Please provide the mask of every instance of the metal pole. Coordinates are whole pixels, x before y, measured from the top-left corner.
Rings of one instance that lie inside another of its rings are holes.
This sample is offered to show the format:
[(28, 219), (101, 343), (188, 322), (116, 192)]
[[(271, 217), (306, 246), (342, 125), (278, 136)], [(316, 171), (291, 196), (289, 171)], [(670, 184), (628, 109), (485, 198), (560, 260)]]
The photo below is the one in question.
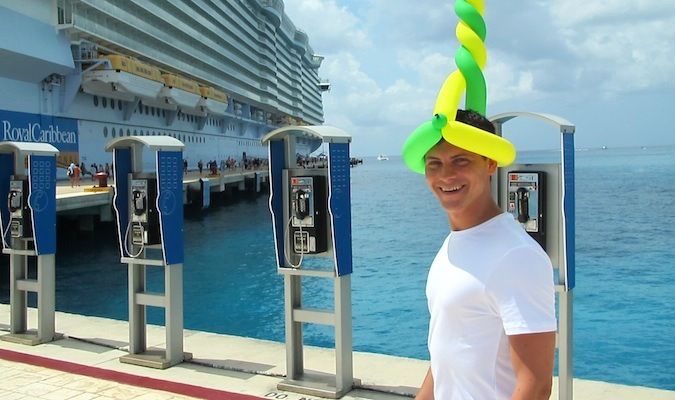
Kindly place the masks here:
[(559, 400), (573, 400), (573, 304), (573, 292), (570, 290), (561, 292), (559, 298), (559, 316), (560, 320), (559, 333), (559, 348), (558, 352), (559, 360)]
[[(15, 334), (22, 333), (27, 331), (27, 292), (23, 291), (18, 288), (18, 281), (27, 278), (27, 271), (28, 265), (27, 260), (27, 256), (14, 253), (10, 255), (10, 333)], [(13, 244), (23, 250), (26, 249), (26, 244), (23, 240), (13, 239)]]
[(334, 279), (335, 344), (336, 348), (336, 392), (340, 393), (344, 393), (352, 388), (353, 384), (352, 336), (352, 314), (351, 291), (351, 273), (343, 276), (339, 276)]
[(294, 380), (300, 379), (304, 371), (303, 354), (303, 346), (302, 323), (293, 321), (293, 310), (301, 307), (301, 275), (284, 274), (285, 310), (285, 321), (286, 355), (287, 379)]
[(128, 281), (129, 288), (128, 292), (129, 320), (129, 354), (139, 354), (145, 352), (146, 348), (146, 306), (137, 304), (136, 294), (145, 291), (145, 266), (140, 264), (128, 264)]
[(37, 305), (38, 311), (38, 340), (42, 343), (49, 342), (54, 339), (55, 329), (55, 254), (42, 255), (37, 256), (37, 261), (38, 301)]
[(165, 276), (165, 318), (166, 350), (166, 358), (172, 366), (183, 361), (183, 268), (182, 264), (164, 266)]

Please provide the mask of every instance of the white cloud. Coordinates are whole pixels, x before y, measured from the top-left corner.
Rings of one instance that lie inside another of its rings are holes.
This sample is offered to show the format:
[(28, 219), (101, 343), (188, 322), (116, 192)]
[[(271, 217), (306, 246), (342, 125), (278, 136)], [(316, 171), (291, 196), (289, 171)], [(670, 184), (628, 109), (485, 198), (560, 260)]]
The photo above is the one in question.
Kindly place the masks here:
[(424, 107), (425, 102), (419, 100), (428, 96), (428, 88), (419, 87), (403, 79), (398, 80), (389, 85), (381, 85), (375, 79), (364, 72), (360, 63), (354, 56), (348, 53), (341, 53), (324, 62), (323, 73), (331, 77), (333, 90), (325, 96), (326, 114), (328, 118), (334, 113), (350, 119), (358, 125), (371, 128), (390, 124), (393, 119), (409, 123), (419, 119), (421, 113), (431, 114), (431, 107)]
[(675, 74), (675, 45), (675, 4), (658, 0), (638, 0), (630, 2), (618, 0), (608, 0), (601, 2), (590, 2), (579, 0), (559, 0), (553, 3), (550, 10), (556, 25), (569, 50), (578, 59), (577, 68), (581, 87), (591, 87), (605, 95), (621, 92), (627, 93), (644, 90), (668, 87), (675, 88), (675, 83), (672, 78)]
[(488, 103), (491, 104), (503, 101), (510, 101), (525, 97), (533, 98), (543, 95), (535, 87), (535, 73), (527, 68), (522, 66), (522, 64), (510, 59), (505, 54), (498, 57), (492, 57), (488, 63), (485, 70), (485, 74), (488, 87)]
[[(488, 87), (489, 115), (501, 109), (528, 109), (563, 114), (571, 119), (591, 121), (601, 120), (596, 113), (621, 109), (618, 100), (633, 96), (637, 91), (645, 94), (675, 87), (675, 4), (669, 1), (649, 0), (524, 0), (516, 6), (506, 2), (488, 2), (486, 13), (488, 28), (488, 63), (485, 71)], [(440, 86), (449, 73), (455, 70), (454, 53), (458, 45), (454, 35), (457, 18), (452, 10), (453, 1), (424, 0), (408, 1), (378, 0), (285, 0), (287, 12), (297, 27), (306, 31), (314, 48), (326, 57), (319, 74), (331, 80), (333, 90), (323, 95), (326, 123), (341, 127), (354, 135), (353, 149), (355, 154), (397, 153), (410, 131), (429, 118)]]
[(367, 32), (361, 28), (362, 22), (345, 7), (338, 6), (335, 0), (285, 0), (285, 11), (292, 19), (296, 27), (310, 34), (310, 45), (322, 52), (335, 52), (345, 49), (367, 48), (372, 44)]

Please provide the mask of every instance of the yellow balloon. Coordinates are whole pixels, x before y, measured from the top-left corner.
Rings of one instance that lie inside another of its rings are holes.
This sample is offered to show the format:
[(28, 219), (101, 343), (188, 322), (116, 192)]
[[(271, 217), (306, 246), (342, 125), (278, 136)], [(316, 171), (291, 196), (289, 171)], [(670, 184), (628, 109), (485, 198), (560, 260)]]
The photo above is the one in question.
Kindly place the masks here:
[(485, 5), (484, 0), (467, 0), (467, 2), (476, 8), (480, 14), (480, 15), (484, 15), (485, 7)]
[(469, 50), (481, 70), (485, 67), (487, 60), (487, 49), (483, 42), (480, 38), (468, 25), (461, 21), (457, 24), (456, 31), (456, 35), (460, 43)]
[(446, 116), (450, 120), (454, 120), (456, 117), (456, 113), (463, 94), (466, 88), (466, 82), (463, 76), (459, 70), (456, 70), (447, 77), (438, 94), (433, 114), (441, 114)]
[(449, 143), (466, 150), (489, 158), (497, 162), (499, 167), (511, 164), (516, 159), (516, 151), (514, 145), (506, 139), (491, 133), (467, 124), (457, 121), (449, 121), (442, 131), (443, 138)]

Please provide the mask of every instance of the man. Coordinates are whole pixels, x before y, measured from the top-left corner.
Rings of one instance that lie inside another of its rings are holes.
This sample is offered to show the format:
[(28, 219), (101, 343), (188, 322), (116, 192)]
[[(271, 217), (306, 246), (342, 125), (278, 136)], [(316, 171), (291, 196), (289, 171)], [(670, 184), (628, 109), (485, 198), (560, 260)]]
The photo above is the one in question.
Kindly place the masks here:
[(67, 175), (69, 179), (71, 187), (71, 188), (74, 187), (74, 178), (75, 180), (74, 174), (75, 166), (74, 162), (71, 162), (69, 166), (67, 168)]
[[(429, 272), (426, 291), (431, 316), (428, 341), (431, 365), (416, 399), (452, 400), (525, 399), (530, 400), (549, 399), (551, 390), (556, 324), (555, 320), (553, 274), (549, 258), (541, 248), (509, 214), (502, 211), (492, 198), (490, 180), (496, 171), (497, 163), (491, 159), (455, 146), (442, 139), (425, 155), (425, 174), (428, 185), (447, 214), (452, 229), (432, 264)], [(456, 120), (495, 133), (494, 125), (480, 114), (472, 111), (458, 110)]]

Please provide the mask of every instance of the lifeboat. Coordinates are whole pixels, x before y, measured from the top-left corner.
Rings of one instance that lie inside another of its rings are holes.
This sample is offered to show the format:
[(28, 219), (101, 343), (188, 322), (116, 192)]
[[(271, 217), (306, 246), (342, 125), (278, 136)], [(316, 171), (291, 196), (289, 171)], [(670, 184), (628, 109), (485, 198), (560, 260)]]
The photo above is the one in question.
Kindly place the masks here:
[(164, 85), (160, 69), (128, 56), (120, 55), (108, 55), (98, 59), (101, 63), (97, 68), (84, 72), (81, 84), (83, 91), (90, 94), (131, 102), (139, 98), (143, 104), (168, 109), (175, 108), (158, 97)]
[(213, 115), (222, 116), (226, 115), (228, 104), (228, 96), (223, 92), (210, 86), (199, 86), (200, 92), (202, 99), (198, 102), (203, 112)]
[(288, 126), (295, 125), (295, 119), (292, 117), (288, 115), (284, 115), (276, 119), (276, 121), (277, 125)]
[(163, 99), (168, 103), (177, 106), (182, 113), (200, 116), (206, 116), (206, 112), (203, 111), (200, 105), (202, 98), (200, 87), (197, 82), (178, 75), (166, 73), (161, 75), (164, 81), (164, 86), (160, 92), (159, 97)]

